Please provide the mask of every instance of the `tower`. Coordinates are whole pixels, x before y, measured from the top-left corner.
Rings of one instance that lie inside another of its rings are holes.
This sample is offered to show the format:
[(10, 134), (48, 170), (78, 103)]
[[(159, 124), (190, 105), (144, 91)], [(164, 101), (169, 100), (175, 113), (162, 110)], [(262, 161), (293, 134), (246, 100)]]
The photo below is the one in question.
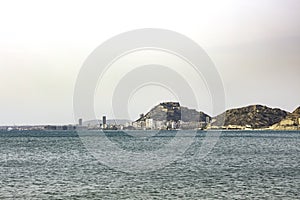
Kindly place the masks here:
[(102, 121), (103, 125), (103, 129), (106, 129), (107, 127), (107, 126), (106, 122), (107, 124), (106, 120), (106, 116), (103, 116)]

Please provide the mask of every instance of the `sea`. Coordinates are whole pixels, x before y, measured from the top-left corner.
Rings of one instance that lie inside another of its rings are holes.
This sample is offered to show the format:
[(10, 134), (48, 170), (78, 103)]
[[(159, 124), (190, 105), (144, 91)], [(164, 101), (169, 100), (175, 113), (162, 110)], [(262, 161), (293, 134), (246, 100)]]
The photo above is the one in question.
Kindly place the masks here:
[[(177, 135), (177, 131), (163, 131), (158, 133), (149, 131), (137, 131), (128, 134), (120, 131), (108, 131), (97, 135), (97, 131), (82, 134), (75, 131), (0, 131), (0, 199), (300, 199), (300, 132), (294, 131), (225, 131), (210, 135), (210, 133), (203, 131), (194, 132), (187, 131)], [(91, 141), (100, 145), (98, 151), (95, 145), (88, 146), (87, 141)], [(202, 148), (205, 144), (207, 148)]]

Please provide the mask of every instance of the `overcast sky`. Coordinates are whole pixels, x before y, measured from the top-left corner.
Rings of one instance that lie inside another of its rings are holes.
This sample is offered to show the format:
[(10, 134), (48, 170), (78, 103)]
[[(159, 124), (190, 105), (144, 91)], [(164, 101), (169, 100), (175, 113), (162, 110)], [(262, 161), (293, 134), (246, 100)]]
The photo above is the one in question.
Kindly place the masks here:
[[(238, 107), (257, 103), (292, 111), (300, 105), (300, 11), (300, 0), (256, 0), (246, 1), (240, 0), (174, 1), (161, 1), (157, 0), (147, 1), (107, 1), (103, 4), (98, 1), (17, 1), (11, 0), (0, 2), (0, 82), (0, 125), (27, 124), (57, 124), (74, 123), (73, 110), (73, 92), (77, 76), (84, 61), (95, 48), (111, 37), (120, 33), (140, 28), (160, 28), (172, 30), (184, 34), (202, 46), (214, 62), (220, 74), (224, 85), (226, 97), (226, 108)], [(148, 98), (136, 92), (135, 101), (145, 101), (143, 106), (130, 103), (130, 117), (134, 118), (138, 113), (145, 112), (158, 101), (172, 99), (172, 94), (160, 92), (153, 98)], [(198, 108), (211, 114), (209, 108), (205, 106)], [(107, 114), (111, 118), (110, 113), (98, 110), (97, 115)], [(150, 92), (155, 88), (148, 88)]]

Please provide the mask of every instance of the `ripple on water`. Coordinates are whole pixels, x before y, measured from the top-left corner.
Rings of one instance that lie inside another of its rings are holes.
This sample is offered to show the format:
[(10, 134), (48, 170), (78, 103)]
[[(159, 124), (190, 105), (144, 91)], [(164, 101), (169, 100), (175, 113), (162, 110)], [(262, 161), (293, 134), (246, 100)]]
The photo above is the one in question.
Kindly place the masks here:
[[(15, 132), (10, 135), (6, 132), (0, 132), (0, 198), (41, 199), (100, 199), (205, 199), (235, 199), (252, 198), (263, 199), (267, 198), (274, 199), (298, 199), (300, 192), (300, 172), (299, 167), (300, 153), (298, 132), (224, 132), (213, 150), (203, 159), (194, 156), (201, 146), (204, 137), (201, 132), (181, 159), (169, 164), (164, 168), (150, 173), (140, 174), (131, 174), (119, 172), (101, 164), (91, 156), (82, 144), (76, 133), (72, 132)], [(121, 137), (116, 134), (111, 136), (112, 141), (118, 143), (119, 146), (131, 151), (141, 151), (146, 149), (150, 151), (167, 143), (171, 138), (166, 136), (142, 139)]]

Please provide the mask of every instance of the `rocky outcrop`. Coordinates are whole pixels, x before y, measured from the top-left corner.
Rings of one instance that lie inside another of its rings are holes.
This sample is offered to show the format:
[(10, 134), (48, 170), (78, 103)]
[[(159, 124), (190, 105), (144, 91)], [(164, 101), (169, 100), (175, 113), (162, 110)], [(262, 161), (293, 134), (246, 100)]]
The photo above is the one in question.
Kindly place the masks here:
[(211, 120), (211, 117), (203, 112), (196, 111), (195, 109), (190, 109), (186, 107), (181, 107), (181, 120), (185, 122), (205, 122), (207, 118), (210, 120)]
[(270, 127), (270, 129), (275, 130), (300, 130), (300, 108), (299, 106), (296, 110), (291, 113), (290, 113), (282, 120), (274, 125)]
[(266, 106), (258, 105), (252, 105), (250, 106), (228, 110), (220, 115), (219, 115), (213, 119), (213, 126), (230, 126), (230, 125), (250, 127), (254, 129), (258, 129), (265, 128), (269, 127), (279, 122), (284, 119), (287, 115), (288, 114), (287, 112), (277, 108), (270, 108)]
[(174, 120), (172, 121), (177, 121), (181, 120), (181, 116), (180, 105), (178, 102), (163, 102), (165, 103), (161, 103), (153, 108), (146, 114), (144, 116), (143, 113), (137, 121), (144, 121), (147, 119), (153, 119), (157, 121), (165, 121), (163, 120), (169, 121)]
[(153, 108), (147, 113), (144, 115), (140, 116), (140, 118), (136, 121), (144, 121), (147, 119), (152, 119), (156, 121), (174, 121), (176, 122), (180, 120), (186, 122), (196, 122), (205, 121), (207, 116), (210, 120), (211, 117), (203, 112), (199, 112), (194, 109), (190, 109), (186, 107), (181, 107), (179, 103), (177, 102), (163, 102)]

